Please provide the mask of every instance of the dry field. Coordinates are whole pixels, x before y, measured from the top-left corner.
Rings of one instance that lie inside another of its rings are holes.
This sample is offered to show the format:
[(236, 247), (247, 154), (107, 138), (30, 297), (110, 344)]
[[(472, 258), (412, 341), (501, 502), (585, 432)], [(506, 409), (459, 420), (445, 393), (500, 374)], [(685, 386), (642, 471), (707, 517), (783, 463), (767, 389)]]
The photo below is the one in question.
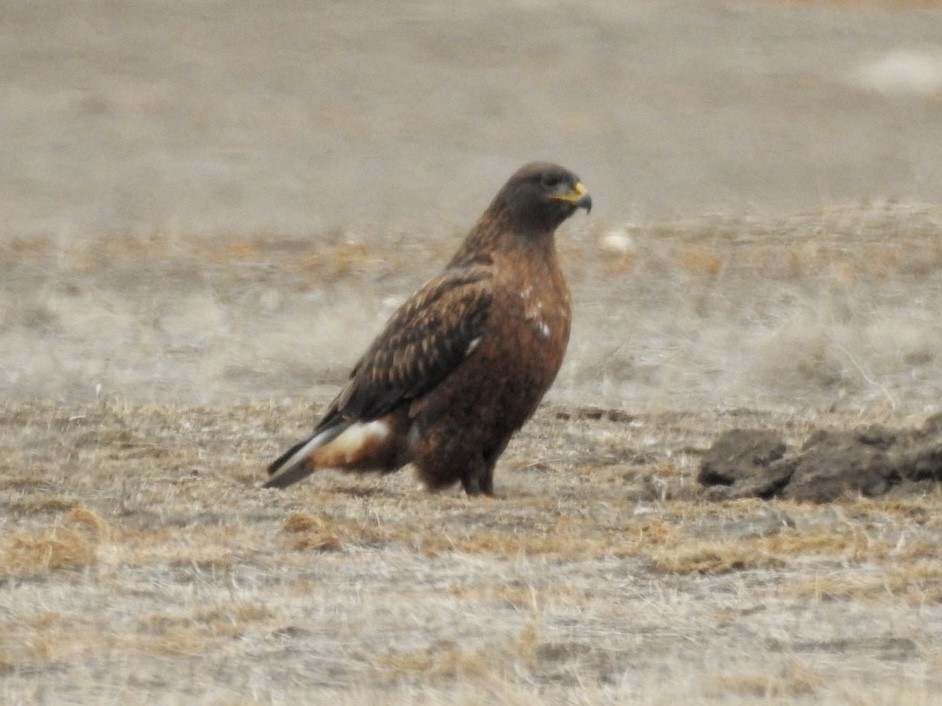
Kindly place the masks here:
[(410, 471), (383, 478), (323, 473), (285, 492), (258, 490), (264, 464), (309, 427), (352, 361), (388, 309), (442, 262), (453, 244), (445, 239), (421, 246), (404, 234), (339, 233), (306, 242), (258, 236), (201, 241), (104, 237), (81, 244), (14, 239), (0, 249), (5, 400), (0, 409), (0, 701), (6, 703), (481, 703), (686, 703), (937, 704), (942, 682), (942, 493), (846, 500), (825, 506), (774, 501), (710, 502), (695, 480), (700, 457), (720, 432), (736, 426), (775, 429), (796, 445), (818, 428), (916, 425), (938, 408), (942, 297), (942, 214), (935, 208), (890, 204), (766, 220), (713, 218), (594, 230), (583, 220), (561, 234), (564, 259), (578, 303), (576, 337), (559, 385), (498, 466), (496, 500), (419, 493)]
[[(550, 406), (543, 409), (500, 466), (500, 498), (490, 501), (418, 493), (409, 474), (364, 480), (326, 473), (288, 493), (258, 491), (259, 465), (276, 451), (285, 426), (304, 426), (309, 409), (262, 404), (199, 408), (109, 403), (76, 407), (32, 401), (2, 408), (3, 490), (0, 550), (0, 698), (6, 703), (445, 703), (479, 703), (482, 692), (497, 703), (770, 703), (937, 704), (942, 648), (941, 496), (848, 501), (826, 506), (760, 501), (705, 503), (692, 479), (699, 453), (718, 430), (734, 425), (784, 423), (790, 435), (806, 432), (812, 423), (759, 413), (634, 415)], [(813, 424), (844, 425), (848, 418), (822, 415)]]
[[(721, 431), (737, 427), (770, 428), (797, 446), (815, 429), (922, 425), (942, 401), (942, 25), (936, 0), (710, 0), (398, 1), (396, 13), (377, 2), (84, 0), (80, 3), (0, 1), (0, 629), (0, 704), (610, 704), (938, 704), (942, 690), (942, 499), (939, 489), (820, 505), (751, 500), (717, 502), (695, 482), (701, 457)], [(596, 210), (567, 224), (558, 240), (575, 302), (574, 337), (558, 383), (498, 466), (494, 501), (417, 492), (411, 472), (362, 479), (327, 472), (283, 493), (258, 490), (266, 462), (303, 434), (392, 309), (449, 257), (459, 236), (513, 169), (531, 159), (553, 159), (577, 171), (592, 191)]]

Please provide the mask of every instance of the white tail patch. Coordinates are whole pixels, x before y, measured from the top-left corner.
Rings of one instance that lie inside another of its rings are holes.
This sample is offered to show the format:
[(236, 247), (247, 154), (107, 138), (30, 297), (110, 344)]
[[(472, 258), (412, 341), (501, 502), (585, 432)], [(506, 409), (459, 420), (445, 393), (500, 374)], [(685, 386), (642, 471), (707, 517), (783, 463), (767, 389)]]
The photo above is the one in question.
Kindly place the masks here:
[(368, 443), (381, 441), (389, 435), (390, 431), (388, 424), (380, 420), (375, 421), (354, 423), (329, 443), (325, 449), (334, 458), (340, 459), (343, 463), (350, 463), (355, 459), (358, 452)]

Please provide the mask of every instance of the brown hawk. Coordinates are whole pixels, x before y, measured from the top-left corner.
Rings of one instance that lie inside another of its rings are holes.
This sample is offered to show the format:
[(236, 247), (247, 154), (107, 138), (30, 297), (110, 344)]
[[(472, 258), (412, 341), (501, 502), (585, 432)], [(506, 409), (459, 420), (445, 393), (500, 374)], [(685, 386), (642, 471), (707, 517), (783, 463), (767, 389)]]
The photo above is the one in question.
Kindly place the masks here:
[(591, 198), (575, 174), (552, 163), (532, 163), (521, 168), (509, 179), (468, 234), (445, 270), (412, 295), (395, 313), (353, 369), (349, 379), (308, 438), (293, 446), (269, 466), (266, 487), (285, 487), (324, 467), (363, 472), (392, 472), (411, 462), (428, 489), (440, 489), (460, 481), (468, 495), (493, 494), (493, 468), (512, 436), (531, 417), (558, 372), (569, 340), (571, 314), (569, 290), (557, 261), (554, 236), (557, 227), (579, 208), (591, 209)]

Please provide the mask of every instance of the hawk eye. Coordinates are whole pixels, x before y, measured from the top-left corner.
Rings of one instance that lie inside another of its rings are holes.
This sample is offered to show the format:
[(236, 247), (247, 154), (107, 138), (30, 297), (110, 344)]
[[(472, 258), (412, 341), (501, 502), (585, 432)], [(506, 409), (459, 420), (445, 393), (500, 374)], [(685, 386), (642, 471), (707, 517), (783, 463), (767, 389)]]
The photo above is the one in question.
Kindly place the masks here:
[(547, 175), (543, 177), (542, 182), (543, 186), (547, 188), (552, 189), (556, 187), (560, 184), (561, 180), (559, 176), (555, 175)]

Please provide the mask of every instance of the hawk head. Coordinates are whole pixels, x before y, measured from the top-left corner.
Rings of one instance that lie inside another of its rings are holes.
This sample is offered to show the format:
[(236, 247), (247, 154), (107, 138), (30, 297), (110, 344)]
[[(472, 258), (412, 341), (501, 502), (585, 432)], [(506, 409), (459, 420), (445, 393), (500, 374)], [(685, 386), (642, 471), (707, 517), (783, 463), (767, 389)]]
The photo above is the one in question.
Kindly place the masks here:
[(515, 232), (551, 232), (579, 208), (591, 210), (592, 202), (586, 188), (575, 174), (560, 166), (551, 163), (535, 162), (523, 166), (512, 176), (496, 196), (489, 210), (504, 215)]

